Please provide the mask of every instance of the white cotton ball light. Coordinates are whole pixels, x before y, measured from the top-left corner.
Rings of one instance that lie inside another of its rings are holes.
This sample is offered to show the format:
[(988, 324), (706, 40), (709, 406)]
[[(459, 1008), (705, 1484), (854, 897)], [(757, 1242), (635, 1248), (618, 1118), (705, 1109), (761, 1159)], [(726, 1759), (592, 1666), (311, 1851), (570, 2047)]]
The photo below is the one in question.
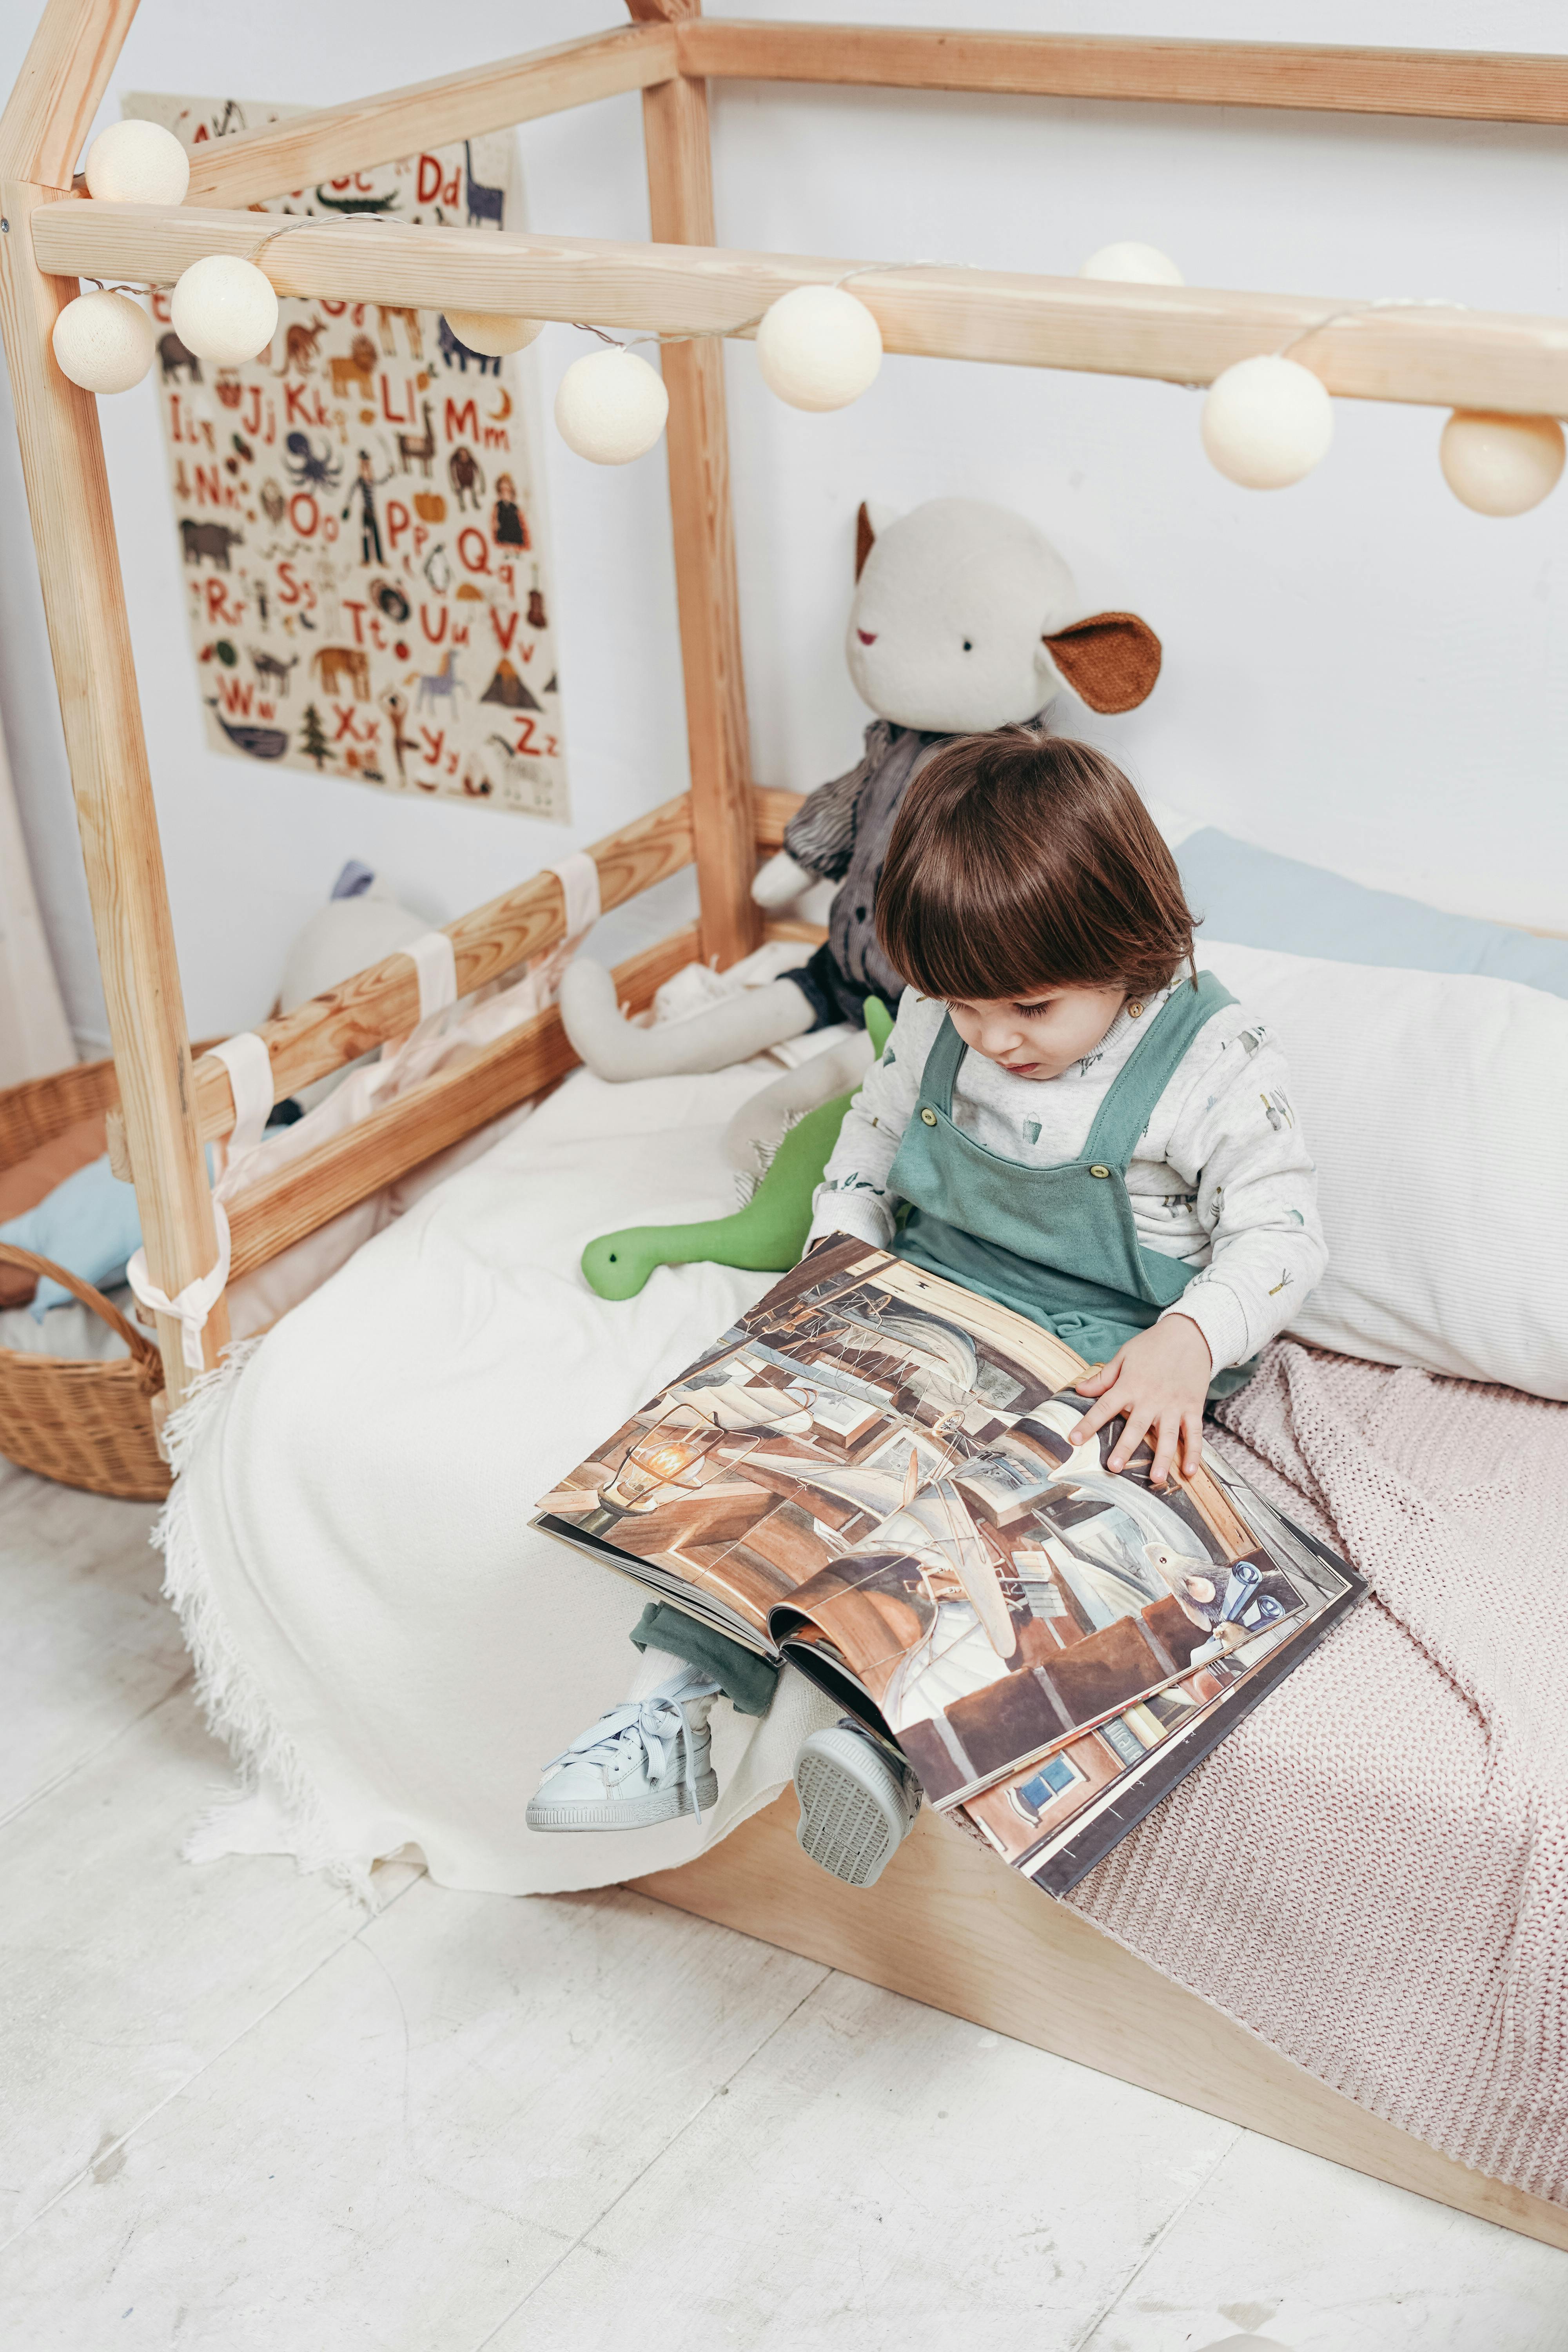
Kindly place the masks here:
[(599, 465), (621, 465), (636, 459), (651, 448), (663, 432), (668, 411), (668, 395), (659, 373), (636, 353), (616, 345), (587, 354), (568, 368), (558, 385), (553, 417), (563, 438), (576, 454)]
[(152, 321), (141, 304), (121, 291), (99, 291), (74, 299), (59, 312), (52, 334), (52, 349), (60, 370), (72, 383), (94, 394), (117, 394), (132, 388), (146, 375), (154, 356), (154, 336)]
[(180, 141), (163, 126), (146, 121), (126, 121), (108, 126), (92, 142), (85, 158), (84, 173), (89, 196), (93, 199), (175, 206), (184, 202), (190, 180), (190, 161)]
[(1257, 355), (1233, 365), (1215, 379), (1204, 404), (1201, 430), (1205, 451), (1220, 472), (1240, 486), (1257, 489), (1279, 488), (1299, 482), (1320, 463), (1331, 446), (1333, 429), (1332, 400), (1320, 379), (1303, 365), (1280, 355)]
[(1542, 502), (1555, 487), (1564, 467), (1564, 434), (1556, 417), (1458, 410), (1447, 420), (1440, 441), (1440, 463), (1445, 478), (1458, 499), (1475, 512), (1490, 517), (1511, 517), (1527, 511)]
[(542, 331), (545, 321), (514, 315), (448, 310), (444, 314), (452, 334), (468, 350), (487, 356), (499, 357), (513, 353), (530, 345)]
[(237, 257), (213, 254), (192, 264), (177, 280), (171, 300), (171, 318), (175, 331), (191, 353), (217, 366), (237, 366), (255, 358), (269, 344), (278, 324), (279, 306), (275, 290), (261, 268)]
[(1122, 240), (1103, 246), (1081, 264), (1078, 275), (1084, 278), (1152, 285), (1184, 286), (1186, 282), (1181, 270), (1168, 256), (1151, 245), (1134, 240)]
[(841, 287), (812, 285), (796, 288), (775, 301), (765, 313), (756, 332), (756, 348), (763, 379), (778, 398), (799, 409), (819, 413), (839, 409), (859, 397), (875, 380), (882, 361), (883, 344), (877, 320), (867, 306)]

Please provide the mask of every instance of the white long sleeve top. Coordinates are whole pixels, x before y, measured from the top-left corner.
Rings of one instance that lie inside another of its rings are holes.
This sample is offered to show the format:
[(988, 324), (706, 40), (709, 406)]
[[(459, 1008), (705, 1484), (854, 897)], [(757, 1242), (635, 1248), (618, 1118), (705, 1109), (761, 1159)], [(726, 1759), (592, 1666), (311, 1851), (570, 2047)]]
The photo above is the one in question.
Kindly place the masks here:
[[(1289, 1097), (1286, 1061), (1269, 1032), (1232, 1004), (1206, 1022), (1163, 1089), (1125, 1174), (1138, 1237), (1142, 1246), (1200, 1269), (1169, 1313), (1186, 1314), (1203, 1331), (1216, 1371), (1245, 1361), (1286, 1327), (1325, 1269), (1327, 1254), (1317, 1208), (1315, 1171)], [(888, 1181), (900, 1140), (917, 1105), (924, 1066), (946, 1014), (946, 1003), (906, 989), (887, 1049), (854, 1097), (816, 1196), (810, 1240), (840, 1232), (882, 1247), (894, 1246), (900, 1198)], [(1138, 1019), (1124, 1009), (1095, 1049), (1054, 1079), (1030, 1080), (1012, 1075), (973, 1050), (963, 1055), (952, 1092), (953, 1123), (990, 1151), (1035, 1170), (1081, 1159), (1093, 1121), (1113, 1081), (1172, 992), (1145, 999)]]

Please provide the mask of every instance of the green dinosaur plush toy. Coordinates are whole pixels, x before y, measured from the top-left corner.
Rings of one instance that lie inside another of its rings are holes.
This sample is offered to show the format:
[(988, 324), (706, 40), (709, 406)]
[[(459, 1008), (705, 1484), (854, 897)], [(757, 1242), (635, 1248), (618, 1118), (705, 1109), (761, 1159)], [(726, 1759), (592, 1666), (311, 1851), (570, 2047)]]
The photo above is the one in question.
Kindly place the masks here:
[[(620, 1300), (638, 1294), (658, 1265), (707, 1261), (754, 1271), (786, 1271), (799, 1262), (810, 1225), (812, 1196), (821, 1180), (852, 1097), (853, 1089), (807, 1114), (784, 1137), (750, 1203), (730, 1217), (679, 1225), (632, 1227), (591, 1241), (580, 1261), (586, 1281), (600, 1297)], [(866, 1026), (876, 1054), (879, 1056), (893, 1026), (892, 1018), (880, 1000), (871, 996), (865, 1005)]]

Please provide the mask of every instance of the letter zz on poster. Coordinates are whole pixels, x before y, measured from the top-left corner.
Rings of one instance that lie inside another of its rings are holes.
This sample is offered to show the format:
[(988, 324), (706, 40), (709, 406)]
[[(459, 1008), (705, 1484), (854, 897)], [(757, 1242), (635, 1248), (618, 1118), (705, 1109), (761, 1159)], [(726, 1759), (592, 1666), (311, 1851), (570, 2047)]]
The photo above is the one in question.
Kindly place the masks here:
[[(569, 822), (559, 693), (531, 447), (516, 360), (480, 357), (458, 343), (439, 313), (366, 303), (284, 299), (273, 343), (247, 365), (220, 368), (189, 354), (170, 324), (168, 289), (153, 295), (158, 338), (154, 379), (163, 422), (192, 637), (210, 743), (222, 752), (398, 792)], [(500, 226), (512, 199), (512, 140), (504, 134), (426, 152), (281, 196), (266, 209), (274, 216)], [(303, 108), (137, 95), (124, 110), (169, 127), (189, 148), (289, 117)]]

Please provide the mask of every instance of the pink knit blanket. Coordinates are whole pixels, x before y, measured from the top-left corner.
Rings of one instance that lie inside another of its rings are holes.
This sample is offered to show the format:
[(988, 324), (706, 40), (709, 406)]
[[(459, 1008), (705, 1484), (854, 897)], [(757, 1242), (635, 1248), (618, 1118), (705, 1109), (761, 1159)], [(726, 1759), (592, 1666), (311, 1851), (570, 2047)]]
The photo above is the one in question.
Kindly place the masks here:
[(1370, 1580), (1369, 1599), (1069, 1898), (1083, 1914), (1153, 1965), (1229, 2013), (1325, 2083), (1463, 2163), (1532, 2193), (1568, 2204), (1568, 1408), (1503, 1390), (1370, 1365), (1284, 1342), (1270, 1349), (1249, 1387), (1221, 1411), (1223, 1454), (1294, 1518), (1332, 1542)]

